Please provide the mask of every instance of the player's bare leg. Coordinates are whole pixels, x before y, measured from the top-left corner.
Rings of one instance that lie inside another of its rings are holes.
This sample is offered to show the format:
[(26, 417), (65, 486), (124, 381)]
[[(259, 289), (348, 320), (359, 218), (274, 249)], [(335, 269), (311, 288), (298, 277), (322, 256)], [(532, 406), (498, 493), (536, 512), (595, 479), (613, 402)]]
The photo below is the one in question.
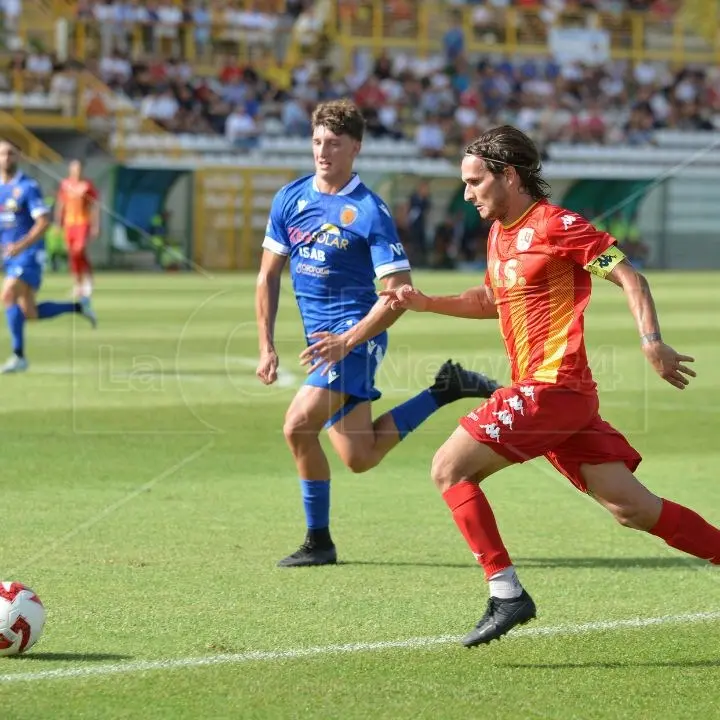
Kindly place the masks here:
[(439, 369), (432, 386), (373, 421), (370, 401), (361, 403), (332, 426), (329, 430), (329, 437), (336, 451), (346, 466), (353, 472), (362, 473), (374, 468), (390, 451), (440, 407), (466, 397), (488, 398), (498, 387), (498, 383), (481, 373), (466, 370), (460, 365), (449, 360)]
[(385, 455), (401, 441), (398, 430), (390, 413), (386, 413), (373, 423), (371, 405), (369, 401), (360, 404), (328, 429), (328, 435), (339, 457), (352, 472), (359, 473), (365, 472), (376, 466)]
[(96, 324), (96, 318), (89, 303), (86, 299), (81, 302), (57, 302), (47, 301), (37, 304), (35, 289), (19, 278), (15, 277), (5, 277), (0, 294), (5, 310), (12, 346), (12, 355), (0, 369), (0, 373), (5, 374), (23, 372), (28, 369), (29, 365), (24, 353), (24, 326), (27, 321), (43, 320), (70, 313), (77, 313), (85, 317), (94, 328)]
[(437, 452), (433, 460), (431, 474), (436, 487), (441, 491), (457, 525), (478, 562), (483, 568), (489, 584), (490, 595), (485, 614), (462, 640), (465, 647), (471, 647), (498, 639), (518, 625), (526, 623), (536, 616), (536, 608), (532, 599), (521, 585), (499, 532), (492, 508), (479, 486), (482, 480), (513, 463), (494, 451), (489, 445), (477, 442), (463, 427), (459, 427)]
[(591, 495), (612, 514), (619, 523), (629, 528), (648, 532), (662, 539), (670, 546), (714, 564), (720, 565), (720, 529), (711, 525), (695, 512), (686, 507), (655, 495), (643, 485), (623, 463), (616, 462), (599, 465), (582, 464), (581, 471)]
[(298, 550), (278, 563), (280, 567), (291, 567), (332, 564), (337, 562), (336, 550), (329, 531), (329, 510), (330, 470), (328, 461), (318, 437), (324, 426), (347, 402), (347, 395), (314, 386), (305, 385), (299, 390), (287, 411), (283, 430), (288, 445), (294, 457), (302, 489), (307, 525), (307, 532), (305, 540)]

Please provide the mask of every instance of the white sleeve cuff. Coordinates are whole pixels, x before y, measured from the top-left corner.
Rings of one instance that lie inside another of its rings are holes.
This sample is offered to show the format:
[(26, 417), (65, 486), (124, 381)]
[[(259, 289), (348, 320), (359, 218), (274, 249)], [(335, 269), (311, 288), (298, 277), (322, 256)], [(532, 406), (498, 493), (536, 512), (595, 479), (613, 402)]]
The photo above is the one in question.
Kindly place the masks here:
[(388, 275), (404, 271), (410, 271), (411, 268), (408, 260), (405, 259), (380, 265), (375, 268), (375, 273), (377, 278), (380, 279)]
[(268, 236), (265, 236), (262, 246), (265, 249), (278, 255), (286, 256), (289, 254), (289, 250), (286, 246), (279, 242)]
[(31, 216), (33, 219), (37, 219), (41, 217), (50, 213), (50, 209), (44, 206), (40, 206), (31, 210)]

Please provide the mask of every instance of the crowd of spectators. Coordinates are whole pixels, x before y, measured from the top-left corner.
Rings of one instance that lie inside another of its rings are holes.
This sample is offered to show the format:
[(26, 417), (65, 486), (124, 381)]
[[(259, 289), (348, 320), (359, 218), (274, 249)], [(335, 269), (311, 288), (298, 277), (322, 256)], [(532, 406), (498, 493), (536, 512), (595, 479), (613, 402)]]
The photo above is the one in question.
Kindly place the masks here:
[[(316, 59), (304, 60), (292, 70), (290, 86), (280, 87), (251, 62), (239, 62), (236, 53), (223, 54), (210, 73), (198, 74), (198, 66), (183, 58), (183, 33), (192, 32), (198, 48), (210, 42), (210, 12), (206, 0), (187, 1), (182, 6), (137, 0), (92, 2), (80, 0), (77, 7), (78, 18), (94, 21), (100, 37), (99, 52), (83, 64), (113, 90), (128, 97), (143, 115), (171, 132), (224, 134), (240, 151), (253, 148), (262, 132), (301, 137), (309, 135), (311, 108), (321, 100), (352, 96), (365, 112), (370, 136), (413, 140), (424, 157), (439, 157), (451, 154), (486, 127), (508, 122), (528, 132), (543, 146), (550, 142), (641, 145), (651, 143), (656, 128), (712, 129), (714, 116), (720, 113), (720, 67), (689, 67), (673, 71), (664, 63), (605, 62), (596, 64), (561, 62), (548, 58), (504, 59), (494, 56), (468, 58), (463, 24), (451, 23), (443, 38), (443, 53), (430, 57), (384, 52), (378, 57), (358, 54), (351, 72), (339, 77), (335, 66)], [(264, 0), (247, 3), (213, 3), (214, 18), (221, 10), (227, 17), (229, 34), (239, 29), (261, 33), (297, 19), (312, 5), (311, 0)], [(58, 64), (49, 53), (37, 49), (14, 54), (9, 70), (24, 70), (25, 90), (43, 89), (65, 100), (75, 88), (73, 70), (78, 64)], [(674, 0), (579, 0), (579, 7), (607, 11), (620, 5), (650, 12), (672, 12)], [(450, 6), (471, 5), (477, 22), (483, 11), (500, 11), (510, 0), (446, 0)], [(340, 0), (340, 12), (361, 13), (368, 3)], [(408, 2), (403, 0), (388, 3), (394, 21), (401, 21)], [(544, 11), (564, 11), (571, 0), (544, 0)], [(137, 22), (144, 28), (140, 54), (132, 43)], [(11, 89), (12, 71), (0, 76), (0, 89)]]
[(332, 68), (310, 60), (294, 70), (291, 87), (280, 89), (250, 65), (243, 65), (228, 55), (215, 76), (197, 77), (188, 63), (175, 59), (165, 60), (157, 56), (133, 62), (119, 51), (92, 66), (107, 85), (133, 99), (142, 114), (174, 132), (224, 134), (241, 148), (252, 147), (255, 138), (262, 132), (302, 137), (309, 135), (311, 110), (318, 101), (350, 96), (364, 109), (370, 136), (414, 140), (422, 156), (437, 157), (452, 153), (486, 127), (507, 122), (522, 128), (543, 145), (552, 142), (643, 145), (651, 142), (656, 128), (691, 130), (713, 129), (713, 116), (720, 113), (720, 69), (687, 67), (675, 72), (663, 64), (608, 63), (598, 67), (574, 64), (560, 65), (548, 59), (529, 59), (520, 61), (480, 59), (472, 63), (461, 54), (451, 62), (441, 57), (420, 61), (409, 57), (382, 55), (368, 67), (338, 79)]

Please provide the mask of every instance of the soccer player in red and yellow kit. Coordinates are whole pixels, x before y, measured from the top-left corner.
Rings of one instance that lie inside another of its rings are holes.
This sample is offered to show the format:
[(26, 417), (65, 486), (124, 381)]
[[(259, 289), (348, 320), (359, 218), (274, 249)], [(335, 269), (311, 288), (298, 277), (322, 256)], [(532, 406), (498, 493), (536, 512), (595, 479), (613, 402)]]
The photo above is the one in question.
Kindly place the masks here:
[(99, 235), (99, 195), (93, 183), (84, 177), (82, 165), (78, 159), (70, 163), (68, 177), (61, 182), (56, 203), (55, 214), (56, 223), (63, 228), (68, 252), (70, 269), (74, 279), (74, 297), (90, 297), (92, 293), (92, 269), (87, 253), (87, 244)]
[(694, 358), (680, 354), (663, 342), (649, 285), (617, 248), (613, 237), (596, 229), (583, 217), (548, 202), (548, 187), (540, 174), (540, 157), (532, 141), (516, 128), (505, 126), (488, 131), (468, 147), (461, 167), (466, 201), (473, 203), (482, 217), (495, 220), (488, 237), (488, 268), (484, 285), (456, 296), (430, 297), (410, 285), (382, 292), (391, 307), (468, 318), (498, 318), (512, 371), (511, 386), (498, 389), (487, 402), (466, 415), (433, 459), (432, 476), (470, 548), (485, 572), (491, 595), (485, 614), (462, 642), (469, 647), (491, 641), (536, 616), (535, 603), (521, 585), (498, 530), (493, 512), (479, 484), (492, 474), (512, 464), (543, 456), (580, 491), (590, 494), (624, 526), (652, 533), (676, 549), (720, 565), (720, 530), (689, 509), (653, 494), (633, 475), (642, 457), (619, 432), (600, 417), (597, 391), (585, 352), (583, 315), (591, 296), (591, 273), (622, 287), (639, 331), (641, 349), (652, 366), (662, 378), (681, 391), (696, 374), (688, 365)]

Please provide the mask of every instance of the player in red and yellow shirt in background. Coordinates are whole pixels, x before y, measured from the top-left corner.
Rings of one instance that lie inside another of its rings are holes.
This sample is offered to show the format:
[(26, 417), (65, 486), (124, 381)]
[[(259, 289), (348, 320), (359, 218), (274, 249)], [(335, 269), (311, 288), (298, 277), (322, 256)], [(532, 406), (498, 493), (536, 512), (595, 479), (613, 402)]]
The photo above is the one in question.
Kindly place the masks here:
[(63, 228), (68, 252), (70, 269), (74, 279), (74, 297), (90, 297), (92, 293), (92, 268), (87, 255), (87, 244), (99, 236), (99, 195), (93, 183), (83, 177), (83, 168), (80, 161), (75, 160), (70, 163), (68, 177), (61, 182), (55, 209), (55, 222)]
[(491, 595), (485, 614), (462, 642), (469, 647), (487, 642), (536, 617), (535, 604), (519, 581), (480, 483), (492, 474), (512, 464), (543, 456), (580, 491), (590, 494), (623, 525), (659, 536), (670, 546), (720, 565), (720, 530), (689, 509), (653, 494), (633, 475), (642, 457), (619, 432), (600, 417), (597, 391), (585, 352), (583, 315), (591, 296), (591, 273), (622, 287), (639, 331), (641, 349), (658, 375), (675, 387), (683, 390), (695, 373), (686, 363), (694, 361), (663, 342), (649, 285), (617, 248), (613, 237), (597, 230), (581, 216), (547, 202), (549, 188), (540, 175), (540, 157), (532, 141), (516, 128), (505, 126), (488, 131), (468, 147), (461, 166), (466, 200), (474, 204), (482, 218), (495, 220), (488, 237), (488, 268), (484, 285), (456, 296), (430, 297), (410, 285), (381, 292), (392, 307), (466, 318), (498, 318), (511, 367), (511, 386), (498, 389), (488, 401), (461, 419), (460, 426), (434, 456), (431, 474), (476, 559), (484, 568)]

